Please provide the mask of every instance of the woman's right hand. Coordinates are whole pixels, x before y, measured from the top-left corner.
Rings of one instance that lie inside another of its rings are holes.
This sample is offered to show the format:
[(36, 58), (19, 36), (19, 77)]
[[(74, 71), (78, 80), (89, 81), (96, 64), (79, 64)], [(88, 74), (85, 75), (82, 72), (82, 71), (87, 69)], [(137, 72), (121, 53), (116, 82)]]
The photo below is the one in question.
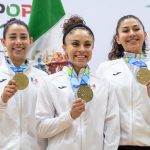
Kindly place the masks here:
[(7, 103), (10, 98), (17, 92), (16, 83), (16, 81), (14, 80), (10, 80), (6, 86), (4, 88), (3, 92), (1, 96), (3, 102), (6, 103)]
[(77, 100), (73, 102), (72, 106), (71, 111), (70, 113), (72, 118), (75, 119), (79, 117), (81, 116), (79, 115), (81, 115), (84, 110), (85, 112), (85, 101), (80, 98), (77, 99)]

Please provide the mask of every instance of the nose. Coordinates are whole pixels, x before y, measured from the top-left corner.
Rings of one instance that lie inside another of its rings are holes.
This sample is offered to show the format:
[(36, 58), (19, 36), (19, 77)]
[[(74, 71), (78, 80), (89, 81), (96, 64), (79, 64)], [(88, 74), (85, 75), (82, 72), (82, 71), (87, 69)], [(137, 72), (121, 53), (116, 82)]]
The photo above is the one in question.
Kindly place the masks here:
[(82, 51), (80, 52), (85, 51), (85, 49), (84, 45), (81, 45), (78, 50), (78, 51)]
[(130, 30), (129, 34), (130, 36), (134, 36), (135, 35), (135, 31), (134, 30)]
[(18, 37), (16, 40), (17, 45), (18, 44), (22, 44), (20, 43), (22, 42), (20, 38)]

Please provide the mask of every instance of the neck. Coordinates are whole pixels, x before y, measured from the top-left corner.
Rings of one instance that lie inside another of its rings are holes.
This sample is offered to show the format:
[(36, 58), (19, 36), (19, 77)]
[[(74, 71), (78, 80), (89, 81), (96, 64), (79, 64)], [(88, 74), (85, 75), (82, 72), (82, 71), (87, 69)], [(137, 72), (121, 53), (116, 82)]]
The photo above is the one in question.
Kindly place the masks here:
[(75, 67), (73, 67), (77, 75), (77, 77), (79, 73), (81, 68), (80, 69)]
[(138, 54), (142, 54), (142, 50), (138, 50), (140, 51), (123, 51), (126, 53)]
[(11, 60), (14, 66), (17, 67), (21, 66), (25, 61), (26, 60), (19, 60), (21, 61), (17, 60), (19, 61), (15, 60)]

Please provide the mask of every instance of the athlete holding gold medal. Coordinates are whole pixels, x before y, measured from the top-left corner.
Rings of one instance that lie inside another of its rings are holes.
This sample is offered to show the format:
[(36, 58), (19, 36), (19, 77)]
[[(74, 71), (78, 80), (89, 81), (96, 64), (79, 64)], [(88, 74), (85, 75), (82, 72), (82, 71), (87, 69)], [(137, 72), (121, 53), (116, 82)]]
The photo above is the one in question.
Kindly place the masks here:
[(107, 82), (91, 73), (89, 65), (87, 64), (91, 59), (94, 46), (94, 35), (90, 28), (86, 26), (84, 20), (78, 16), (73, 16), (66, 20), (63, 26), (63, 48), (68, 58), (68, 65), (63, 68), (63, 70), (43, 79), (43, 82), (40, 88), (36, 108), (36, 116), (38, 123), (37, 127), (39, 135), (44, 138), (48, 138), (48, 145), (47, 150), (105, 150), (116, 150), (118, 146), (120, 136), (119, 127), (119, 112), (118, 105), (114, 89), (111, 88), (111, 83)]
[(29, 35), (28, 27), (23, 21), (13, 18), (7, 22), (4, 26), (2, 43), (5, 48), (4, 52), (7, 51), (7, 54), (5, 54), (5, 58), (0, 65), (0, 96), (1, 94), (0, 101), (0, 149), (7, 150), (45, 150), (44, 140), (38, 138), (36, 130), (35, 131), (36, 126), (36, 122), (34, 114), (39, 84), (40, 84), (41, 77), (46, 75), (46, 73), (33, 67), (30, 61), (26, 57), (31, 44), (32, 44), (32, 39)]
[(120, 146), (119, 146), (118, 150), (134, 150), (132, 149), (141, 150), (149, 150), (150, 148), (150, 105), (150, 61), (146, 54), (146, 44), (147, 34), (143, 25), (140, 19), (133, 15), (129, 15), (119, 18), (116, 28), (116, 32), (112, 40), (112, 48), (108, 56), (110, 61), (105, 62), (100, 65), (97, 71), (97, 75), (102, 76), (109, 81), (111, 81), (116, 91), (120, 108), (121, 130)]

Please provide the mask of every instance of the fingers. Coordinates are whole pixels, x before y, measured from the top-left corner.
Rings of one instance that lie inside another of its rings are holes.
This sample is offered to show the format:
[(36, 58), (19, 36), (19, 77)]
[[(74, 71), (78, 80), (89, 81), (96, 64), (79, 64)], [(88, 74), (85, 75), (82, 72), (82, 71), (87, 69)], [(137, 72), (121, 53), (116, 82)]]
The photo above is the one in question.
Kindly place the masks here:
[(5, 103), (17, 92), (16, 83), (14, 80), (10, 80), (6, 86), (5, 87), (2, 94), (2, 99), (4, 103), (5, 101)]
[(16, 81), (14, 80), (9, 80), (8, 84), (6, 85), (16, 85)]
[(71, 113), (71, 117), (74, 119), (78, 118), (82, 113), (83, 112), (85, 111), (85, 102), (81, 99), (77, 99), (72, 105)]
[(85, 106), (84, 101), (80, 100), (77, 100), (77, 101), (73, 103), (72, 108), (76, 110), (77, 111), (82, 111), (83, 110), (84, 111), (85, 110)]

